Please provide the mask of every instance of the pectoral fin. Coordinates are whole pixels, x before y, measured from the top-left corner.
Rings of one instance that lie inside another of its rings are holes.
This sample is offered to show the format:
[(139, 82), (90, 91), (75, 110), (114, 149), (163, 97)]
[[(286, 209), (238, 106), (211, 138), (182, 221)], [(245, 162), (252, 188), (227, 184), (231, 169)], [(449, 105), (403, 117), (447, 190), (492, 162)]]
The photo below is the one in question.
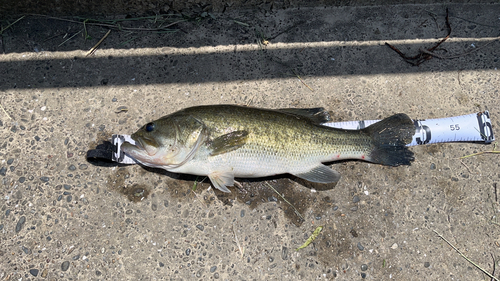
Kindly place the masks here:
[(230, 193), (231, 191), (226, 187), (229, 186), (233, 186), (234, 184), (234, 174), (230, 171), (217, 171), (209, 174), (208, 176), (210, 180), (214, 187), (221, 191), (226, 193)]
[(239, 148), (245, 144), (248, 137), (248, 131), (242, 130), (238, 131), (235, 131), (221, 136), (213, 140), (209, 147), (213, 150), (209, 155), (213, 156), (226, 153), (235, 150)]
[(340, 180), (341, 174), (336, 171), (335, 171), (328, 167), (322, 164), (319, 164), (319, 165), (304, 173), (298, 173), (292, 174), (300, 178), (307, 180), (311, 182), (324, 183), (328, 183), (337, 182)]

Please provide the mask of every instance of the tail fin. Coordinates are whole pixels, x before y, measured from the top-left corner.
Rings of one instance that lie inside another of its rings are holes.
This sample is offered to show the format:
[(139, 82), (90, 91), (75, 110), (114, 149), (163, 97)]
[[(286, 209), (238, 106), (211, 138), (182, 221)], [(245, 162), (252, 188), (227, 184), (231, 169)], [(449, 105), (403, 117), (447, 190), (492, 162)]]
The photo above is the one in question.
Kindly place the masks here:
[(390, 166), (409, 165), (414, 160), (413, 153), (406, 146), (406, 144), (410, 143), (415, 132), (415, 128), (412, 120), (405, 114), (400, 113), (384, 119), (362, 130), (372, 137), (375, 146), (369, 157), (371, 162), (377, 163)]

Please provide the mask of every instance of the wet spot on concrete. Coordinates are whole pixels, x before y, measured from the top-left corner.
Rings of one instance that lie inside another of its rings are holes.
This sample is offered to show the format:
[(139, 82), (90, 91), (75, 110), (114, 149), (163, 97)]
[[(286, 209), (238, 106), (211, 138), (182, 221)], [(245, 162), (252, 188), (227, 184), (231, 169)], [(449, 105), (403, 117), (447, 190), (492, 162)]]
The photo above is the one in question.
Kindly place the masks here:
[[(232, 188), (232, 193), (228, 194), (216, 191), (218, 198), (225, 203), (236, 200), (249, 206), (252, 210), (263, 203), (276, 202), (283, 211), (286, 218), (295, 225), (300, 226), (303, 221), (301, 217), (313, 204), (317, 204), (316, 195), (313, 194), (309, 188), (301, 186), (294, 180), (287, 178), (281, 178), (275, 177), (273, 178), (267, 178), (263, 181), (258, 179), (253, 180), (245, 179), (239, 181), (241, 186)], [(301, 184), (306, 183), (309, 187), (314, 185), (316, 190), (327, 190), (333, 188), (334, 185), (316, 185), (312, 183), (307, 183), (298, 179)], [(324, 200), (320, 204), (331, 204)], [(318, 210), (323, 209), (319, 206)], [(321, 217), (322, 213), (317, 215)]]
[(439, 178), (437, 182), (437, 189), (443, 192), (445, 196), (446, 201), (452, 206), (455, 207), (461, 206), (461, 205), (466, 197), (466, 192), (462, 191), (459, 184), (451, 178), (452, 179)]
[(422, 146), (422, 149), (427, 153), (433, 155), (441, 151), (445, 151), (446, 150), (444, 146), (447, 144), (443, 144), (437, 143), (439, 144), (435, 144)]
[(139, 202), (147, 198), (150, 194), (150, 190), (146, 187), (142, 185), (136, 184), (135, 184), (130, 187), (125, 187), (121, 189), (119, 189), (123, 195), (127, 196), (128, 199), (133, 202)]
[(139, 202), (145, 200), (150, 195), (151, 191), (150, 187), (144, 185), (136, 184), (132, 184), (126, 183), (126, 179), (130, 178), (130, 175), (126, 168), (119, 168), (114, 174), (108, 177), (108, 189), (114, 191), (118, 192), (126, 196), (130, 201), (135, 202)]
[(352, 256), (352, 246), (351, 235), (343, 228), (339, 228), (335, 230), (332, 226), (324, 227), (320, 235), (316, 238), (315, 243), (318, 254), (319, 252), (318, 258), (320, 262), (327, 266), (332, 266), (342, 264), (348, 259)]

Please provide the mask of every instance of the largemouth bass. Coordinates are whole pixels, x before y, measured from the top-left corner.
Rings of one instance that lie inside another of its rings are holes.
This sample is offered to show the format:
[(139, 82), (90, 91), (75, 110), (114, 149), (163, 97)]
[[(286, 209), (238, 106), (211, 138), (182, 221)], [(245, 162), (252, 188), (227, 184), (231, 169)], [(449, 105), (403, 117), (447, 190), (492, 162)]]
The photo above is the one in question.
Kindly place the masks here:
[(343, 130), (320, 125), (330, 120), (330, 116), (323, 108), (301, 109), (262, 109), (232, 105), (210, 105), (186, 108), (146, 124), (130, 136), (137, 144), (124, 143), (121, 150), (144, 166), (164, 169), (171, 172), (207, 176), (215, 188), (225, 192), (230, 192), (227, 186), (233, 186), (235, 177), (244, 178), (255, 178), (288, 173), (311, 182), (326, 183), (337, 182), (340, 178), (340, 174), (322, 163), (346, 159), (357, 159), (390, 166), (409, 165), (414, 159), (413, 154), (405, 145), (411, 142), (415, 129), (412, 121), (406, 114), (396, 114), (361, 130)]

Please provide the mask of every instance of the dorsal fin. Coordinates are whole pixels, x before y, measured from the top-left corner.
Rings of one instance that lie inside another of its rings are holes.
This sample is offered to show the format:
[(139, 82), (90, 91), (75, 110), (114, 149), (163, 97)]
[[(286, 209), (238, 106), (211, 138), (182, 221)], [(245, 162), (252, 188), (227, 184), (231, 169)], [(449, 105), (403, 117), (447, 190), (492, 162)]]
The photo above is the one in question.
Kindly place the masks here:
[(316, 108), (292, 108), (276, 109), (277, 111), (288, 114), (307, 118), (316, 124), (320, 124), (325, 123), (331, 121), (331, 119), (330, 115), (324, 108), (320, 107)]

